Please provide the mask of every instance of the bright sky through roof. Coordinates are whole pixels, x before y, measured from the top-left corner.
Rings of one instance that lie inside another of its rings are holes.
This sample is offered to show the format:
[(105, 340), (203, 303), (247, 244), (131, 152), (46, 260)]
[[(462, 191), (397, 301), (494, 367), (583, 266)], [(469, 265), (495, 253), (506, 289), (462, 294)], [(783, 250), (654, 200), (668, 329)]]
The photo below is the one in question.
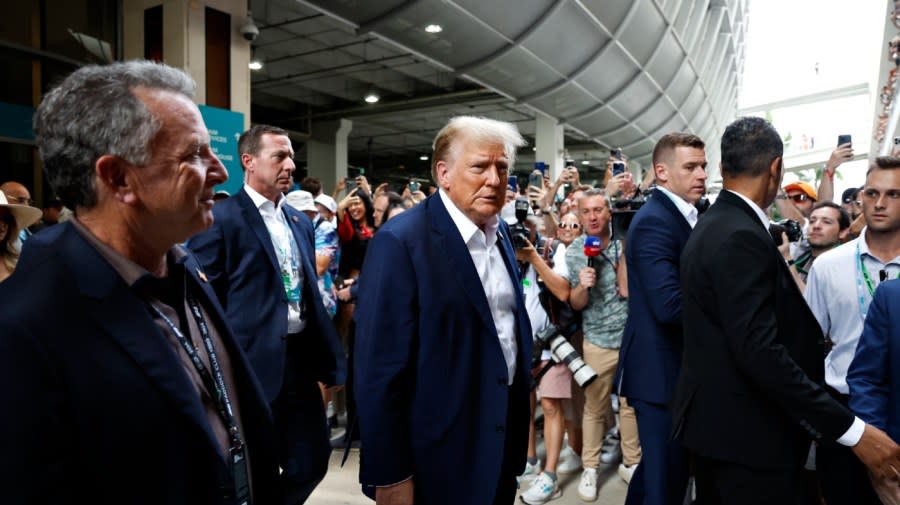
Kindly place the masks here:
[[(750, 0), (744, 72), (738, 99), (740, 109), (865, 83), (871, 85), (877, 78), (878, 67), (887, 50), (882, 46), (887, 0), (869, 0), (849, 2), (842, 0)], [(820, 150), (823, 164), (836, 144), (837, 134), (852, 133), (856, 153), (867, 152), (871, 132), (874, 97), (866, 95), (771, 111), (773, 123), (783, 138), (790, 133), (791, 141), (786, 148), (786, 166), (791, 167), (791, 153), (803, 150)], [(835, 179), (835, 199), (846, 187), (862, 185), (867, 161), (861, 160), (842, 164), (839, 170), (844, 179)], [(797, 179), (794, 174), (786, 174), (785, 181)]]

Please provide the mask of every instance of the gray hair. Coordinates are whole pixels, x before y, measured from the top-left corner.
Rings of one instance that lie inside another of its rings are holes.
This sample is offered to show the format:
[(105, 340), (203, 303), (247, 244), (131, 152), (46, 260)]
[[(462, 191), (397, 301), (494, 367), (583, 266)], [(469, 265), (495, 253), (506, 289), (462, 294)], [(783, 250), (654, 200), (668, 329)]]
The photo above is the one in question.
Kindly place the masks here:
[(611, 209), (609, 200), (603, 188), (598, 188), (590, 187), (590, 189), (585, 190), (581, 196), (577, 198), (576, 204), (579, 209), (582, 201), (584, 201), (588, 198), (599, 196), (603, 196), (605, 204), (607, 208)]
[(134, 89), (141, 88), (170, 91), (193, 99), (196, 85), (192, 78), (182, 71), (164, 64), (147, 61), (130, 61), (101, 65), (89, 65), (76, 70), (45, 96), (34, 115), (34, 132), (47, 179), (54, 191), (69, 208), (92, 207), (98, 202), (94, 182), (94, 165), (102, 155), (115, 155), (136, 166), (145, 166), (152, 156), (151, 143), (161, 127), (159, 120), (152, 115), (141, 100), (134, 95)]
[(453, 142), (461, 137), (473, 142), (494, 142), (504, 145), (504, 150), (509, 162), (510, 169), (514, 166), (517, 149), (527, 144), (514, 124), (482, 117), (466, 116), (458, 116), (452, 118), (438, 133), (433, 143), (433, 151), (431, 165), (432, 179), (438, 184), (436, 166), (439, 161), (452, 161), (458, 153), (454, 152), (459, 147)]

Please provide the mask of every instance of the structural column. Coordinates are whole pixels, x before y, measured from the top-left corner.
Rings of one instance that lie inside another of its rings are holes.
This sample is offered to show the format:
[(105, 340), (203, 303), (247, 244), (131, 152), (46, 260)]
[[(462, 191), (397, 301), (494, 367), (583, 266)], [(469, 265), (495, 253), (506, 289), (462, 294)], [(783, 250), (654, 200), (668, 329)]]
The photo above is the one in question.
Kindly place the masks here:
[(247, 20), (247, 0), (122, 0), (122, 29), (123, 55), (125, 60), (145, 58), (145, 11), (162, 5), (162, 59), (166, 64), (180, 68), (193, 77), (197, 84), (195, 100), (198, 104), (207, 104), (206, 8), (214, 9), (230, 16), (230, 77), (229, 81), (230, 110), (244, 115), (244, 129), (250, 127), (250, 71), (248, 67), (250, 56), (250, 43), (241, 36), (240, 28)]
[(536, 141), (535, 161), (545, 163), (550, 167), (549, 176), (551, 180), (555, 181), (564, 167), (564, 145), (563, 126), (559, 124), (557, 120), (540, 112), (536, 112), (536, 118), (535, 143)]
[(341, 119), (336, 121), (321, 122), (313, 123), (311, 134), (307, 142), (307, 166), (308, 174), (317, 178), (321, 181), (324, 193), (328, 194), (335, 186), (337, 180), (347, 175), (348, 159), (347, 139), (352, 129), (352, 120)]

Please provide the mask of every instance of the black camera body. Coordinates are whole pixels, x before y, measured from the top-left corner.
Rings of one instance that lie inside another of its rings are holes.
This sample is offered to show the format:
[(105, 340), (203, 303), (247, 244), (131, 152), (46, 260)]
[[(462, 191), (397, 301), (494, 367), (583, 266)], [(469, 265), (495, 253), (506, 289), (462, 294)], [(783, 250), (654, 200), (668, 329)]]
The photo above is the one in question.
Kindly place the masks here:
[(513, 245), (515, 250), (520, 250), (526, 247), (528, 243), (529, 231), (524, 225), (523, 223), (517, 223), (509, 227)]
[(516, 250), (520, 250), (526, 247), (529, 241), (530, 231), (524, 224), (527, 218), (530, 205), (527, 199), (521, 198), (515, 199), (515, 215), (517, 222), (509, 227), (513, 245)]
[(786, 234), (789, 242), (796, 242), (802, 239), (803, 235), (802, 226), (796, 221), (789, 219), (783, 219), (783, 220), (771, 223), (770, 222), (769, 231), (777, 247), (778, 246), (782, 245), (782, 233)]

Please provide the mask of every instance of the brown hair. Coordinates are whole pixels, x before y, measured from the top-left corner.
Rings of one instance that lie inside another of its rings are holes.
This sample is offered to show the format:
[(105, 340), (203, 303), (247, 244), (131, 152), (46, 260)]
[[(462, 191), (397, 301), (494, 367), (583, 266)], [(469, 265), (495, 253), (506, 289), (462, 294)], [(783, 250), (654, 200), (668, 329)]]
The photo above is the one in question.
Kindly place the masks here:
[(867, 175), (873, 171), (873, 170), (880, 169), (888, 170), (900, 168), (900, 158), (892, 156), (880, 156), (875, 158), (869, 167)]
[(664, 135), (657, 143), (652, 154), (652, 161), (653, 165), (663, 162), (662, 158), (666, 157), (678, 147), (684, 146), (699, 149), (705, 149), (705, 144), (698, 136), (688, 133), (676, 132)]
[(261, 138), (266, 134), (270, 134), (282, 136), (287, 136), (288, 132), (282, 128), (270, 125), (260, 124), (252, 127), (241, 135), (238, 142), (238, 149), (239, 155), (248, 154), (256, 156), (260, 151)]

